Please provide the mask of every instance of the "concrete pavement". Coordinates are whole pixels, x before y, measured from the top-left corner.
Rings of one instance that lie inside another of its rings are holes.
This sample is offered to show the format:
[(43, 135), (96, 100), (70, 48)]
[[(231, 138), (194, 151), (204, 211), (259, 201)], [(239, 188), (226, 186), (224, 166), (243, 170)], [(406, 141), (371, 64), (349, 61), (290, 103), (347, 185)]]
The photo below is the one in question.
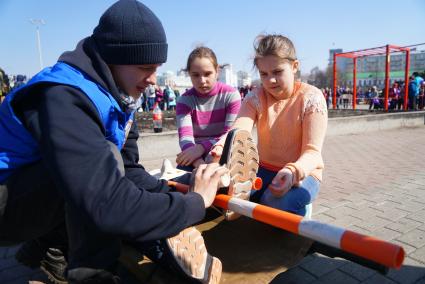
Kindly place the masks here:
[[(374, 271), (342, 259), (333, 259), (317, 254), (308, 256), (297, 266), (278, 276), (271, 283), (425, 283), (425, 126), (414, 128), (406, 128), (360, 134), (327, 137), (324, 146), (323, 154), (326, 168), (319, 198), (314, 202), (313, 215), (314, 219), (344, 227), (354, 231), (374, 236), (402, 245), (406, 252), (406, 259), (403, 267), (399, 271), (391, 270), (385, 277)], [(13, 258), (16, 248), (0, 248), (0, 283), (25, 283), (30, 279), (45, 280), (38, 270), (30, 270), (18, 265)], [(159, 168), (160, 158), (142, 162), (147, 169)]]

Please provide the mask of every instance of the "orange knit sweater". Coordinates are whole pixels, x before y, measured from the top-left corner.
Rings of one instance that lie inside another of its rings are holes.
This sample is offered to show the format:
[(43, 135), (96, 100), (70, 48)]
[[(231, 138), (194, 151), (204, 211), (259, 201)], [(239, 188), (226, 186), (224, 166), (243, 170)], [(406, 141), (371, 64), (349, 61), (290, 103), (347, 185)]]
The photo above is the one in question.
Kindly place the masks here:
[[(238, 128), (251, 131), (254, 125), (257, 125), (258, 143), (258, 148), (261, 166), (276, 171), (285, 167), (291, 170), (295, 176), (295, 184), (299, 184), (306, 176), (311, 175), (321, 181), (324, 165), (321, 153), (327, 126), (327, 108), (325, 99), (321, 91), (315, 87), (304, 83), (297, 82), (294, 87), (293, 95), (286, 99), (276, 99), (261, 88), (251, 96), (244, 99), (238, 116), (232, 128)], [(223, 144), (225, 137), (218, 144)]]

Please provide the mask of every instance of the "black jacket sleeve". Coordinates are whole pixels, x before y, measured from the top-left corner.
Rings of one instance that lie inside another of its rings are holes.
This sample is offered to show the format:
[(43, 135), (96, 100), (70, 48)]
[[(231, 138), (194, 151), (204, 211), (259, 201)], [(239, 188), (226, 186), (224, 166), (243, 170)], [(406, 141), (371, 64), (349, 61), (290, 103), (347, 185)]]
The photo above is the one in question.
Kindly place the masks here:
[(169, 188), (164, 180), (159, 180), (150, 175), (139, 162), (139, 154), (137, 142), (139, 135), (136, 121), (134, 121), (132, 125), (125, 144), (121, 152), (124, 164), (126, 177), (129, 179), (139, 187), (152, 192), (168, 192)]
[(164, 183), (148, 177), (142, 166), (137, 165), (138, 156), (135, 132), (128, 140), (122, 153), (125, 161), (126, 175), (122, 175), (118, 169), (116, 161), (104, 135), (104, 130), (96, 109), (86, 95), (73, 88), (59, 85), (47, 87), (36, 96), (27, 96), (32, 99), (24, 99), (19, 104), (20, 115), (27, 128), (38, 141), (42, 158), (53, 177), (56, 187), (63, 193), (65, 201), (77, 208), (101, 231), (137, 241), (160, 239), (174, 235), (183, 229), (201, 220), (205, 213), (204, 204), (201, 196), (195, 193), (183, 194), (175, 192), (168, 192), (168, 187)]

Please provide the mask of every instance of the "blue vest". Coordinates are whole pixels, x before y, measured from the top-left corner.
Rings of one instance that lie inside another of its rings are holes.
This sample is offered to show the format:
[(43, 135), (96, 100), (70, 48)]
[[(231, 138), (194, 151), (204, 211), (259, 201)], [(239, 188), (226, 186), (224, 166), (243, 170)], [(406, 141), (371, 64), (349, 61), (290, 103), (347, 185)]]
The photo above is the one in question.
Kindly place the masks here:
[[(121, 150), (125, 142), (126, 136), (130, 128), (134, 116), (134, 112), (127, 114), (123, 112), (118, 104), (111, 94), (84, 73), (77, 69), (63, 62), (59, 62), (52, 67), (46, 68), (36, 75), (25, 85), (9, 94), (0, 106), (0, 185), (17, 169), (23, 166), (37, 161), (41, 159), (38, 144), (15, 114), (11, 106), (14, 98), (17, 94), (37, 84), (44, 83), (54, 83), (71, 86), (83, 92), (91, 101), (96, 108), (106, 130), (105, 138), (113, 143)], [(31, 90), (24, 95), (32, 95)]]

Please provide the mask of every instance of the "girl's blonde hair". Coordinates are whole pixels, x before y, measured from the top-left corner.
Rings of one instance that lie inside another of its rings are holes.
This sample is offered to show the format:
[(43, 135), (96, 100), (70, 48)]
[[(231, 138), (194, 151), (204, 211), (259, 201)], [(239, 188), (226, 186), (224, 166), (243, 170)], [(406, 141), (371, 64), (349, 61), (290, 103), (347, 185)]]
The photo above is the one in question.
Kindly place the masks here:
[(258, 35), (254, 41), (255, 56), (254, 59), (254, 66), (257, 67), (257, 63), (258, 59), (271, 55), (275, 56), (283, 60), (288, 60), (293, 61), (297, 60), (295, 48), (291, 40), (285, 36), (279, 35), (272, 34), (268, 35)]
[(209, 58), (212, 63), (215, 69), (219, 69), (218, 68), (217, 58), (215, 54), (210, 48), (204, 46), (200, 46), (196, 48), (195, 48), (190, 54), (187, 60), (187, 62), (186, 71), (189, 72), (190, 70), (190, 66), (195, 59), (198, 58)]

